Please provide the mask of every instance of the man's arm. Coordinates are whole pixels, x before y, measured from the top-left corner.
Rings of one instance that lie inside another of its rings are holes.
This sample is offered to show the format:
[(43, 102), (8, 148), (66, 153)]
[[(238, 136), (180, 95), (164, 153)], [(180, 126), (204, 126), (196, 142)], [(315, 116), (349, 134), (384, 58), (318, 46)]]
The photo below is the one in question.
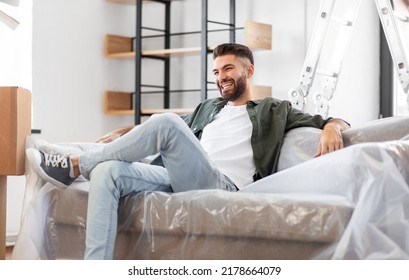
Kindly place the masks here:
[(114, 130), (96, 140), (97, 143), (108, 143), (113, 141), (125, 134), (134, 128), (136, 126), (130, 126), (126, 127), (122, 127)]
[(316, 154), (313, 156), (316, 157), (338, 150), (344, 148), (342, 134), (341, 132), (351, 127), (350, 125), (341, 119), (330, 119), (324, 127), (322, 132)]

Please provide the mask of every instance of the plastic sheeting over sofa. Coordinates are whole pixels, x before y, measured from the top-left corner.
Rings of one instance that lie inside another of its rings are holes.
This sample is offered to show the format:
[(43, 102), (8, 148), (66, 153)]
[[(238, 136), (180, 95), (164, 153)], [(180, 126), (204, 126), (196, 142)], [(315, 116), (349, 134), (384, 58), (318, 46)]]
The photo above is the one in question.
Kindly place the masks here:
[[(409, 259), (409, 175), (409, 141), (403, 139), (409, 134), (408, 118), (399, 117), (371, 122), (363, 126), (346, 131), (343, 135), (345, 144), (352, 146), (312, 160), (321, 131), (303, 127), (288, 132), (281, 154), (279, 166), (280, 172), (259, 181), (236, 193), (217, 190), (204, 190), (179, 193), (145, 192), (126, 197), (121, 200), (119, 210), (118, 233), (115, 250), (115, 258), (120, 259), (354, 259)], [(78, 180), (69, 188), (61, 189), (44, 182), (27, 166), (27, 185), (21, 229), (13, 254), (13, 259), (81, 259), (84, 255), (88, 181)], [(93, 144), (77, 143), (68, 143), (63, 145), (75, 153), (92, 148)], [(32, 137), (28, 140), (28, 146), (37, 146), (41, 141)]]

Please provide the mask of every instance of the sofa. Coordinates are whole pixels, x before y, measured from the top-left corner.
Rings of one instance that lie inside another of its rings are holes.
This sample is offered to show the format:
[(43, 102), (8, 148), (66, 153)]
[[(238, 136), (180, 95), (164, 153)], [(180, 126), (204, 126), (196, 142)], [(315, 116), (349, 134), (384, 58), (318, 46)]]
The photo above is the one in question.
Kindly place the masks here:
[[(118, 231), (114, 259), (339, 259), (409, 259), (409, 241), (406, 216), (409, 205), (409, 143), (406, 139), (409, 134), (408, 117), (394, 117), (378, 120), (347, 130), (343, 134), (345, 149), (317, 158), (313, 158), (320, 136), (320, 130), (311, 128), (297, 128), (288, 132), (281, 150), (278, 172), (254, 183), (235, 193), (219, 190), (198, 190), (179, 193), (144, 192), (122, 198), (118, 212)], [(20, 232), (13, 253), (12, 259), (82, 259), (84, 255), (88, 191), (88, 182), (81, 177), (71, 186), (62, 190), (44, 181), (26, 164), (26, 188)], [(67, 150), (84, 151), (93, 147), (92, 143), (61, 143)], [(27, 139), (27, 148), (39, 146), (42, 140), (32, 136)]]

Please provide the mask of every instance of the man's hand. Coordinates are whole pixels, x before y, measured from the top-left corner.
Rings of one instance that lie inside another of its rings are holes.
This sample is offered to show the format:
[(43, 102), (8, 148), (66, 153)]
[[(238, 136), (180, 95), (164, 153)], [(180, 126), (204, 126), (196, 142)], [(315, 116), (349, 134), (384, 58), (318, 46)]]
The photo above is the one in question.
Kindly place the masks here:
[(342, 134), (341, 132), (350, 127), (346, 122), (340, 119), (331, 119), (324, 127), (322, 132), (316, 154), (313, 156), (316, 157), (338, 150), (344, 148)]
[(135, 127), (133, 126), (129, 126), (131, 127), (125, 127), (116, 129), (103, 136), (96, 140), (97, 143), (108, 143), (113, 141), (117, 139), (128, 132)]

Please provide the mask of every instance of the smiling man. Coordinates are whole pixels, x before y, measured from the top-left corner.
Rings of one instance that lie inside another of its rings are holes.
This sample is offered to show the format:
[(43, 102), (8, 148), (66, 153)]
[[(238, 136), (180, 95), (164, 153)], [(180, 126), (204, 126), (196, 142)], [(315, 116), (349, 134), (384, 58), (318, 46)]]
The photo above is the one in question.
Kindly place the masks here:
[(214, 67), (213, 72), (216, 84), (219, 89), (221, 96), (224, 100), (228, 101), (228, 105), (242, 105), (246, 104), (249, 98), (246, 93), (250, 93), (250, 80), (254, 72), (254, 63), (252, 53), (247, 54), (243, 53), (243, 56), (232, 54), (225, 55), (217, 53), (219, 52), (224, 53), (221, 46), (215, 49), (214, 54)]
[[(219, 89), (221, 97), (207, 100), (199, 104), (193, 113), (182, 117), (170, 113), (154, 115), (148, 121), (136, 127), (121, 128), (101, 138), (99, 142), (107, 143), (95, 149), (78, 156), (66, 156), (58, 153), (53, 145), (46, 145), (39, 150), (29, 149), (27, 153), (29, 161), (42, 178), (60, 187), (67, 187), (80, 175), (90, 179), (85, 259), (113, 259), (117, 222), (117, 208), (121, 197), (143, 191), (158, 191), (177, 192), (201, 189), (222, 189), (228, 191), (237, 191), (253, 182), (276, 172), (280, 150), (283, 143), (285, 132), (297, 127), (314, 127), (323, 129), (316, 156), (343, 148), (341, 131), (350, 126), (340, 119), (323, 119), (319, 115), (311, 116), (293, 108), (289, 102), (270, 98), (254, 101), (250, 85), (255, 70), (252, 52), (246, 46), (238, 44), (222, 44), (215, 48), (213, 73), (215, 82)], [(149, 164), (139, 162), (142, 158), (159, 153), (158, 159)]]

